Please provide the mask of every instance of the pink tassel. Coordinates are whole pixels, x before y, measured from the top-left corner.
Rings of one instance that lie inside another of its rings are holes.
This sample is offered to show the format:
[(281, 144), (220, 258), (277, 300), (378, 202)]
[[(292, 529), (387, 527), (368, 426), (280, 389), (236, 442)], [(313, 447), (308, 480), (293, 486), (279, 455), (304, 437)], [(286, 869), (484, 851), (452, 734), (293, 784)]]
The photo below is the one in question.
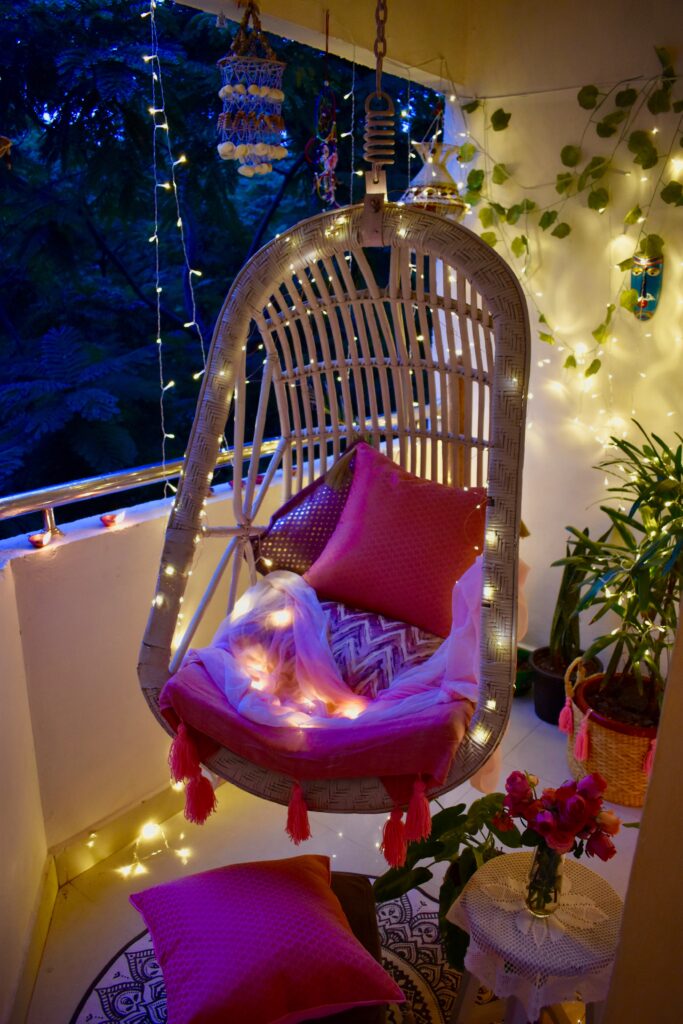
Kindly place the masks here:
[(311, 837), (307, 806), (303, 792), (299, 782), (294, 782), (288, 808), (286, 831), (292, 841), (297, 845)]
[(573, 735), (573, 717), (572, 702), (571, 698), (567, 696), (563, 707), (560, 712), (558, 720), (558, 726), (561, 731), (569, 736)]
[(575, 758), (580, 762), (586, 762), (590, 754), (590, 742), (588, 730), (589, 717), (591, 713), (589, 710), (583, 718), (577, 734), (574, 749)]
[(383, 840), (380, 849), (390, 867), (402, 867), (405, 863), (407, 852), (407, 845), (406, 830), (402, 818), (402, 811), (401, 807), (395, 807), (385, 825), (383, 832)]
[(643, 772), (649, 777), (652, 772), (657, 742), (656, 737), (650, 741), (650, 743), (646, 755), (643, 762)]
[(187, 820), (196, 824), (203, 824), (209, 816), (216, 808), (216, 799), (212, 784), (207, 777), (200, 773), (190, 779), (186, 787), (185, 816)]
[(412, 796), (407, 810), (405, 826), (406, 841), (417, 841), (428, 838), (431, 832), (431, 817), (429, 801), (426, 796), (426, 787), (424, 782), (419, 778), (414, 781)]
[(200, 773), (200, 764), (196, 747), (183, 722), (180, 722), (176, 735), (171, 745), (168, 759), (171, 775), (174, 782), (180, 782), (193, 778)]

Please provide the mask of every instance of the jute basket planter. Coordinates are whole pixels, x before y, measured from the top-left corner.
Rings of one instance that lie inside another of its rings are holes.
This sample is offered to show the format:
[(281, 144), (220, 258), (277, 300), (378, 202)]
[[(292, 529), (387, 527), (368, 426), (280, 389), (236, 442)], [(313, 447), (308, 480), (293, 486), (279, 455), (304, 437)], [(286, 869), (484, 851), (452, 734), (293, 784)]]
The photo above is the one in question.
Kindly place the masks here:
[[(633, 726), (605, 717), (590, 706), (591, 694), (595, 692), (604, 677), (602, 673), (586, 677), (582, 665), (578, 666), (576, 682), (572, 682), (571, 678), (578, 665), (575, 661), (568, 669), (565, 678), (565, 693), (570, 702), (572, 721), (567, 737), (567, 754), (569, 767), (573, 777), (578, 779), (597, 770), (607, 781), (605, 799), (624, 806), (641, 807), (644, 803), (656, 741), (657, 729)], [(580, 759), (577, 755), (577, 749), (586, 756)]]

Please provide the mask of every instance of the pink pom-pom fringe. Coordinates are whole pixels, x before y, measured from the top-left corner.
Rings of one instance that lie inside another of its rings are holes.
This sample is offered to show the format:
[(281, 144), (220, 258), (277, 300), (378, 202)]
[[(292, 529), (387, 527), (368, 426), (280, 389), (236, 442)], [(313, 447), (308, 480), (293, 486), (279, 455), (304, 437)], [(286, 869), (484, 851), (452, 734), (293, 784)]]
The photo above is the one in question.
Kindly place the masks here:
[(560, 712), (558, 720), (558, 728), (564, 733), (570, 736), (573, 734), (573, 715), (571, 698), (567, 696), (563, 707)]
[(308, 810), (300, 783), (294, 782), (288, 808), (286, 831), (292, 841), (297, 845), (311, 837)]
[(406, 829), (402, 819), (402, 811), (400, 807), (395, 807), (392, 812), (384, 827), (382, 844), (380, 849), (390, 867), (401, 867), (405, 864), (407, 849)]
[(407, 810), (405, 826), (406, 841), (417, 841), (428, 838), (431, 832), (431, 815), (429, 802), (426, 796), (426, 787), (424, 782), (419, 778), (414, 781), (412, 796)]
[(586, 762), (590, 754), (590, 742), (588, 730), (588, 725), (591, 712), (589, 711), (585, 714), (578, 731), (574, 747), (574, 755), (579, 762)]
[(656, 737), (650, 741), (648, 749), (643, 762), (643, 772), (649, 777), (652, 772), (657, 742)]

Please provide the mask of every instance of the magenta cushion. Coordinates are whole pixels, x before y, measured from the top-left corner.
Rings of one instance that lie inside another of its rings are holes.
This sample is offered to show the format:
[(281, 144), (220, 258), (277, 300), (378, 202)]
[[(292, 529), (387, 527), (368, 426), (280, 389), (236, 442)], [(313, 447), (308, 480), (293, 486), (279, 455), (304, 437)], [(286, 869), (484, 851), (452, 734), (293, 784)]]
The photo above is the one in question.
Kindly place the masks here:
[(455, 581), (470, 567), (482, 549), (486, 508), (486, 491), (480, 488), (462, 489), (442, 485), (415, 477), (366, 444), (358, 444), (351, 490), (334, 532), (323, 551), (304, 576), (321, 599), (338, 601), (408, 623), (444, 638), (450, 632), (452, 591)]
[(167, 992), (168, 1024), (292, 1024), (334, 1014), (354, 1007), (404, 1001), (401, 990), (354, 936), (338, 900), (330, 888), (330, 867), (328, 857), (309, 855), (282, 860), (233, 865), (179, 879), (130, 896), (150, 931)]

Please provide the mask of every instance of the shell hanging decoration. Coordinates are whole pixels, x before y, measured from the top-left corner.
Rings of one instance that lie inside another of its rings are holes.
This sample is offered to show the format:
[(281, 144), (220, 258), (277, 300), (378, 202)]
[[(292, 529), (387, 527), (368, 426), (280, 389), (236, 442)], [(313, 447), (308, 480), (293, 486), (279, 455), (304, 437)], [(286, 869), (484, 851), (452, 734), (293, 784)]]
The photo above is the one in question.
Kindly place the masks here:
[(239, 161), (238, 173), (249, 178), (270, 173), (273, 161), (285, 158), (289, 154), (281, 142), (284, 125), (281, 110), (284, 94), (281, 87), (285, 63), (278, 61), (262, 30), (258, 6), (255, 0), (238, 0), (239, 5), (246, 9), (232, 45), (230, 54), (218, 61), (223, 83), (218, 95), (223, 101), (223, 110), (218, 119), (218, 127), (221, 140), (217, 148), (222, 159)]

